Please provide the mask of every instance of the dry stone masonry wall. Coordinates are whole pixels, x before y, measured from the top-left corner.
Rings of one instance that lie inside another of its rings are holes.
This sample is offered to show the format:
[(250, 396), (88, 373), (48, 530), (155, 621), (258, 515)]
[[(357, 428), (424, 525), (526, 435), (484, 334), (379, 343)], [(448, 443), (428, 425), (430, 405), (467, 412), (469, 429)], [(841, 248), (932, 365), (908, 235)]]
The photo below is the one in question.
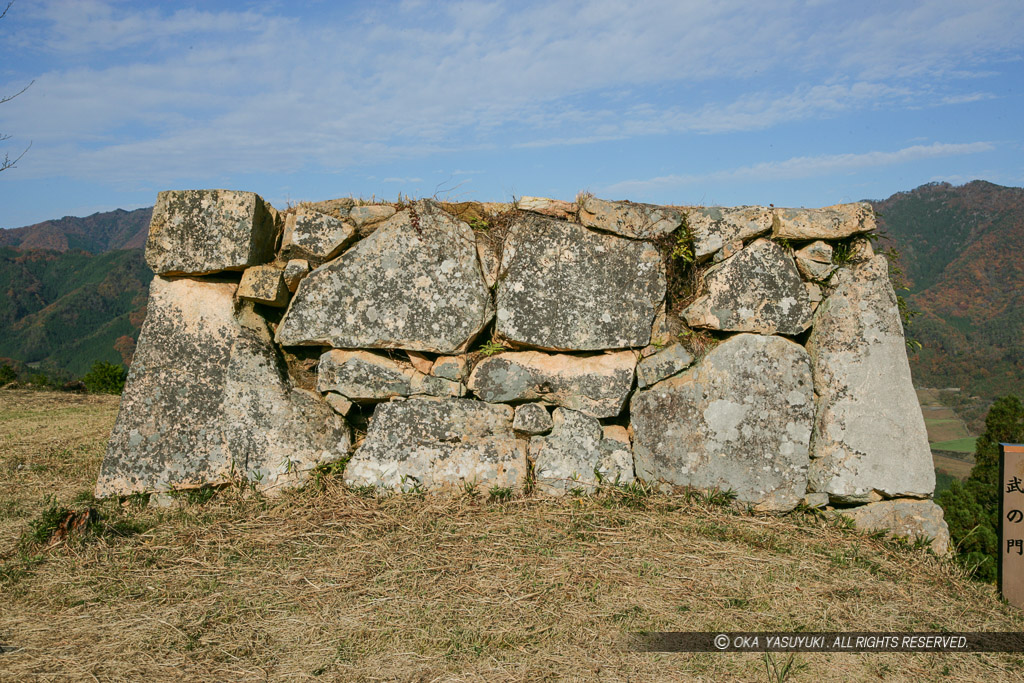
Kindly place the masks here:
[(581, 196), (576, 203), (524, 196), (516, 204), (368, 203), (339, 199), (277, 211), (256, 194), (222, 190), (160, 192), (145, 253), (155, 274), (145, 322), (97, 486), (98, 496), (165, 491), (246, 479), (268, 494), (302, 484), (319, 464), (343, 462), (346, 483), (399, 491), (524, 490), (555, 496), (641, 480), (664, 490), (728, 488), (755, 510), (785, 512), (801, 504), (840, 509), (866, 528), (886, 528), (905, 536), (926, 535), (944, 553), (948, 538), (940, 509), (931, 500), (935, 479), (921, 412), (914, 396), (897, 302), (888, 278), (886, 259), (871, 252), (874, 217), (868, 204), (802, 209), (655, 206)]

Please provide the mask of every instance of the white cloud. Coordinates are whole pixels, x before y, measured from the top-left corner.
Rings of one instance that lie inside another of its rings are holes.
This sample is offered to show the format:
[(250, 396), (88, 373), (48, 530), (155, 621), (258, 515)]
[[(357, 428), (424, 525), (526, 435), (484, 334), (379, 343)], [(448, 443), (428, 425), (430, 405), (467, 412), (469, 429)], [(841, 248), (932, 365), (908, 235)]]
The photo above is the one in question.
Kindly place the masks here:
[(817, 177), (912, 162), (933, 158), (975, 154), (995, 150), (995, 145), (989, 141), (968, 143), (934, 143), (930, 145), (915, 145), (892, 152), (877, 151), (829, 155), (795, 157), (781, 161), (765, 162), (733, 169), (716, 171), (704, 174), (679, 174), (667, 175), (644, 180), (627, 180), (610, 185), (602, 189), (604, 195), (621, 194), (630, 195), (696, 184), (726, 181), (771, 181)]
[(757, 5), (742, 1), (652, 0), (638, 7), (619, 0), (571, 0), (509, 5), (488, 2), (363, 4), (347, 10), (346, 19), (285, 18), (262, 11), (210, 11), (97, 0), (52, 0), (40, 4), (36, 19), (45, 28), (21, 37), (19, 49), (38, 50), (53, 66), (38, 76), (32, 91), (0, 110), (0, 128), (34, 141), (32, 160), (19, 170), (23, 177), (62, 174), (132, 181), (142, 175), (159, 184), (177, 177), (271, 169), (288, 172), (309, 168), (331, 170), (392, 159), (516, 146), (539, 148), (679, 133), (725, 134), (881, 107), (929, 106), (976, 101), (988, 96), (974, 90), (964, 94), (938, 77), (983, 78), (988, 57), (1006, 58), (1024, 45), (1024, 33), (1012, 29), (1024, 22), (1024, 2), (932, 3), (909, 9), (900, 3), (869, 3), (852, 8), (785, 0)]

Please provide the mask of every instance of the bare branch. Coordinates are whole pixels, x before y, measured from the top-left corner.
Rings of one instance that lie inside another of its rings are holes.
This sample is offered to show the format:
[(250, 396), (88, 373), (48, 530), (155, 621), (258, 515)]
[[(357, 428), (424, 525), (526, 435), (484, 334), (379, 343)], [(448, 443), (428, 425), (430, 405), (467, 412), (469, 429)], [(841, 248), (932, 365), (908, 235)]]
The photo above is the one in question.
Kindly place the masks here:
[(14, 99), (26, 91), (30, 87), (34, 84), (34, 79), (20, 91), (12, 95), (8, 96), (0, 96), (0, 105)]
[(12, 5), (14, 0), (10, 0), (7, 4), (2, 13), (0, 13), (0, 19), (1, 19), (5, 16)]
[(0, 172), (15, 167), (16, 163), (24, 156), (33, 144), (31, 142), (19, 156), (12, 160), (8, 157), (10, 156), (5, 153), (3, 161), (0, 161)]

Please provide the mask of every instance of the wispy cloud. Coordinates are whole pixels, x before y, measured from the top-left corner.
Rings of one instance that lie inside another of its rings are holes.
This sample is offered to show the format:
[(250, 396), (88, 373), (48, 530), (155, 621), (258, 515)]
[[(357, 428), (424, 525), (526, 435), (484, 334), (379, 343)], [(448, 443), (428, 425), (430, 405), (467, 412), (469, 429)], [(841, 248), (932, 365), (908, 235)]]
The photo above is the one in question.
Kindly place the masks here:
[(891, 152), (881, 151), (827, 155), (793, 157), (785, 160), (767, 162), (726, 170), (715, 171), (703, 174), (673, 174), (642, 180), (627, 180), (610, 185), (601, 190), (604, 195), (631, 195), (698, 184), (725, 181), (775, 181), (785, 179), (800, 179), (894, 165), (941, 157), (976, 154), (995, 150), (995, 145), (990, 142), (973, 142), (969, 143), (934, 143), (930, 145), (915, 145)]
[(101, 0), (50, 0), (40, 3), (15, 44), (0, 47), (0, 61), (17, 50), (38, 55), (49, 67), (42, 73), (10, 73), (10, 84), (35, 76), (33, 90), (0, 110), (0, 127), (34, 141), (32, 159), (19, 169), (23, 177), (66, 175), (134, 183), (142, 175), (156, 184), (262, 169), (330, 171), (389, 160), (502, 148), (536, 149), (634, 139), (661, 134), (724, 135), (837, 116), (846, 112), (975, 102), (987, 97), (980, 85), (964, 93), (947, 79), (983, 79), (992, 59), (1009, 59), (1024, 46), (1024, 2), (1005, 0), (971, 4), (942, 1), (909, 8), (899, 3), (866, 3), (853, 12), (829, 3), (653, 0), (638, 7), (621, 0), (565, 0), (508, 5), (474, 0), (451, 4), (413, 2), (344, 4), (330, 17), (283, 15), (258, 4), (246, 11), (181, 9)]

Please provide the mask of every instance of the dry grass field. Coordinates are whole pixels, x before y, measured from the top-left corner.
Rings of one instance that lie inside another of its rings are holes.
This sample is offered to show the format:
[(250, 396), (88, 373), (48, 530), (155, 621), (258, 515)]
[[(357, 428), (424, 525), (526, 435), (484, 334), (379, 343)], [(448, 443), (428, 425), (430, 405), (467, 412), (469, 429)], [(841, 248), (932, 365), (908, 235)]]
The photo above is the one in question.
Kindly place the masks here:
[[(922, 550), (867, 537), (809, 513), (761, 517), (712, 501), (607, 490), (592, 497), (552, 501), (529, 497), (500, 502), (469, 494), (449, 500), (407, 495), (376, 497), (347, 489), (328, 472), (299, 492), (268, 501), (239, 487), (181, 497), (171, 508), (148, 508), (141, 499), (94, 501), (90, 496), (117, 399), (7, 390), (0, 396), (0, 680), (293, 681), (499, 681), (503, 680), (684, 681), (1014, 680), (1022, 678), (1024, 655), (1012, 654), (715, 654), (659, 654), (628, 651), (627, 634), (638, 630), (1017, 631), (1024, 629), (1024, 615), (1000, 602), (991, 587), (966, 581), (955, 566)], [(98, 513), (92, 526), (51, 545), (43, 533), (63, 509)]]

